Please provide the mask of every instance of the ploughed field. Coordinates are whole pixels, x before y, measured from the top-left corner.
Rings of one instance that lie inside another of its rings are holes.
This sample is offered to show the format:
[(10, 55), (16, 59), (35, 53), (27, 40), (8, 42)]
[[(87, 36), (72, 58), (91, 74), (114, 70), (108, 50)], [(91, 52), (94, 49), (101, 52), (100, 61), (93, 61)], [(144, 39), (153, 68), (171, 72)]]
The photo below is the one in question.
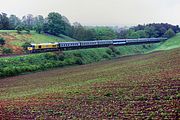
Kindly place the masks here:
[(126, 119), (147, 119), (145, 118), (154, 119), (178, 119), (180, 110), (180, 60), (180, 49), (176, 49), (167, 51), (157, 52), (151, 54), (125, 57), (107, 61), (85, 65), (69, 67), (25, 75), (0, 79), (0, 119), (66, 119), (74, 119), (78, 118), (87, 119)]

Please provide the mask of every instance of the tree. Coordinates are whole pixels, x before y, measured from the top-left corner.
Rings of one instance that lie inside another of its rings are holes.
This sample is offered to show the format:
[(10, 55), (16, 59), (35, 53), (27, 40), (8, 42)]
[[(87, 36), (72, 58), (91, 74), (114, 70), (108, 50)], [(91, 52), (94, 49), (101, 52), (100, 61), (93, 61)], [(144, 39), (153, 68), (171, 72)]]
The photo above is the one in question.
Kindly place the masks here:
[(36, 32), (40, 34), (41, 33), (43, 29), (43, 25), (45, 21), (46, 20), (42, 17), (44, 16), (39, 15), (35, 17), (34, 20), (35, 24), (34, 22), (35, 25), (34, 30), (35, 28)]
[(115, 39), (117, 38), (117, 36), (115, 32), (116, 31), (114, 31), (109, 27), (95, 27), (94, 29), (96, 34), (97, 35), (95, 35), (97, 40), (102, 40)]
[(127, 38), (127, 36), (128, 30), (123, 29), (122, 31), (121, 29), (119, 33), (116, 34), (118, 34), (118, 38), (121, 39)]
[(40, 34), (42, 32), (43, 28), (44, 27), (39, 24), (38, 23), (35, 27), (35, 31)]
[(90, 40), (96, 40), (96, 34), (94, 29), (92, 29), (88, 28), (87, 30), (86, 28), (85, 40), (89, 41)]
[(179, 26), (177, 24), (176, 26), (166, 23), (154, 23), (145, 25), (140, 25), (130, 28), (136, 31), (143, 30), (145, 30), (147, 35), (149, 36), (147, 37), (163, 37), (166, 31), (171, 28), (175, 33), (178, 33), (180, 30)]
[(168, 38), (170, 38), (176, 35), (176, 33), (170, 28), (165, 32), (164, 36)]
[(9, 20), (6, 13), (2, 13), (1, 15), (0, 13), (0, 29), (6, 30), (9, 29)]
[(4, 38), (0, 38), (0, 45), (4, 45), (5, 43), (5, 39)]
[(62, 21), (62, 17), (59, 13), (53, 12), (52, 12), (48, 14), (47, 22), (44, 26), (45, 29), (43, 29), (45, 33), (47, 33), (58, 36), (60, 34), (64, 33), (65, 28), (64, 23), (63, 19)]
[(148, 37), (157, 37), (158, 36), (156, 32), (155, 27), (151, 26), (146, 26), (145, 28), (146, 34), (147, 32)]
[(17, 17), (14, 15), (10, 15), (9, 19), (10, 29), (13, 29), (14, 30), (17, 26), (21, 24), (21, 20)]
[(34, 18), (32, 14), (28, 14), (28, 15), (22, 17), (22, 22), (23, 26), (24, 26), (29, 29), (32, 30), (35, 24), (34, 25), (35, 21), (34, 23)]
[(138, 34), (139, 38), (147, 38), (148, 36), (145, 30), (139, 30), (135, 32)]
[(24, 28), (24, 26), (20, 25), (19, 25), (14, 29), (16, 29), (18, 34), (22, 33), (21, 32)]
[(44, 17), (41, 15), (39, 15), (34, 18), (34, 23), (35, 25), (39, 24), (43, 25), (45, 21)]
[(136, 30), (130, 29), (129, 29), (127, 34), (127, 38), (133, 39), (138, 38), (140, 37), (138, 33), (136, 32), (134, 31)]
[(72, 27), (68, 19), (64, 16), (62, 16), (63, 26), (64, 24), (64, 30), (62, 34), (72, 37)]
[(73, 36), (72, 37), (79, 40), (84, 40), (85, 36), (85, 30), (83, 26), (79, 23), (75, 22), (74, 24), (73, 22)]

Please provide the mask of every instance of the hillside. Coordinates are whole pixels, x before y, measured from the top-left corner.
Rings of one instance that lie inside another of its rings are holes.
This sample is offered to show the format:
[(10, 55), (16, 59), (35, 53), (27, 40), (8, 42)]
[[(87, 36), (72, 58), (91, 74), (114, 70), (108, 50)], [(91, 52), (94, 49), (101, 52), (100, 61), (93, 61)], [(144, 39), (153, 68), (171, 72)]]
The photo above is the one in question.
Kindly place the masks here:
[[(171, 48), (175, 48), (170, 46), (177, 46), (179, 42), (179, 33), (177, 36), (163, 43), (150, 44), (136, 45), (124, 46), (108, 48), (98, 48), (84, 49), (68, 51), (59, 52), (51, 53), (45, 53), (29, 55), (24, 56), (20, 56), (8, 58), (0, 58), (0, 77), (14, 76), (17, 75), (24, 73), (32, 72), (37, 71), (41, 71), (50, 69), (58, 67), (61, 67), (73, 65), (79, 65), (91, 63), (99, 61), (108, 60), (115, 58), (116, 58), (129, 55), (142, 54), (151, 52), (157, 50), (163, 46), (167, 45)], [(52, 37), (54, 36), (50, 36), (48, 37)]]
[(143, 55), (134, 56), (122, 58), (86, 65), (70, 67), (62, 69), (57, 69), (49, 71), (41, 72), (2, 79), (0, 81), (0, 117), (7, 119), (61, 119), (120, 119), (178, 119), (179, 109), (178, 107), (180, 103), (179, 100), (180, 95), (178, 92), (179, 88), (180, 54), (180, 48), (168, 51), (164, 51)]
[(152, 51), (166, 50), (174, 49), (175, 48), (179, 48), (180, 46), (180, 34), (179, 32), (176, 36), (166, 41), (159, 46), (155, 49)]
[(33, 31), (32, 30), (30, 34), (26, 34), (25, 32), (20, 34), (19, 34), (14, 30), (0, 30), (0, 37), (1, 37), (5, 38), (6, 42), (6, 43), (5, 47), (10, 48), (12, 49), (14, 53), (18, 54), (23, 52), (21, 47), (25, 42), (38, 43), (56, 42), (73, 41), (75, 41), (75, 39), (73, 39), (67, 36), (63, 35), (62, 35), (59, 37), (54, 36), (50, 35), (43, 34), (39, 34)]
[(155, 48), (160, 44), (158, 42), (157, 44), (139, 45), (123, 46), (119, 47), (105, 48), (96, 48), (86, 49), (74, 50), (59, 52), (52, 52), (46, 53), (34, 54), (23, 56), (0, 58), (0, 78), (3, 77), (19, 75), (19, 74), (37, 71), (41, 70), (46, 70), (58, 67), (63, 67), (73, 65), (78, 65), (87, 64), (100, 61), (113, 59), (114, 58), (130, 55), (141, 54), (145, 53)]

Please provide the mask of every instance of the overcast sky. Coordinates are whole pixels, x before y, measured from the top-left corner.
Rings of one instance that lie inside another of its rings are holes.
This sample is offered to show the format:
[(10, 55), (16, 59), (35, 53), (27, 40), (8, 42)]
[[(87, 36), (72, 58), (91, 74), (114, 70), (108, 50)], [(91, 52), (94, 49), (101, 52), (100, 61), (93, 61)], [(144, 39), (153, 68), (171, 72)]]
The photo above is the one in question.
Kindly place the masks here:
[(180, 25), (180, 0), (0, 0), (0, 12), (4, 12), (8, 14), (14, 14), (20, 17), (22, 17), (22, 16), (30, 13), (34, 15), (39, 15), (47, 16), (49, 12), (54, 12), (52, 11), (58, 12), (63, 15), (67, 17), (70, 21), (71, 23), (75, 22), (79, 22), (83, 25), (116, 25), (121, 26), (128, 25), (126, 26), (141, 24), (157, 22), (162, 22), (167, 23), (176, 24)]

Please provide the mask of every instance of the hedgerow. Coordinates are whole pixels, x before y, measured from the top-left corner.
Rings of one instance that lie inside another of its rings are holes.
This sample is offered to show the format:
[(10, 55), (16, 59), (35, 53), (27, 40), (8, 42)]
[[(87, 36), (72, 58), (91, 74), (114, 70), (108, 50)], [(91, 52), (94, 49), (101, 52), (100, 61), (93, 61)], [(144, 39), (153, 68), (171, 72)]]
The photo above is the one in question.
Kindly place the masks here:
[(86, 64), (99, 61), (102, 60), (106, 60), (114, 58), (112, 57), (117, 57), (123, 55), (127, 55), (137, 53), (142, 53), (151, 49), (155, 46), (153, 45), (150, 47), (145, 47), (142, 45), (137, 45), (135, 46), (126, 46), (114, 48), (106, 48), (90, 49), (74, 50), (70, 51), (66, 51), (62, 53), (52, 52), (48, 53), (34, 54), (30, 55), (13, 57), (7, 58), (0, 58), (0, 77), (4, 77), (18, 75), (22, 73), (38, 71), (46, 70), (51, 68), (62, 67), (70, 65), (79, 65)]

